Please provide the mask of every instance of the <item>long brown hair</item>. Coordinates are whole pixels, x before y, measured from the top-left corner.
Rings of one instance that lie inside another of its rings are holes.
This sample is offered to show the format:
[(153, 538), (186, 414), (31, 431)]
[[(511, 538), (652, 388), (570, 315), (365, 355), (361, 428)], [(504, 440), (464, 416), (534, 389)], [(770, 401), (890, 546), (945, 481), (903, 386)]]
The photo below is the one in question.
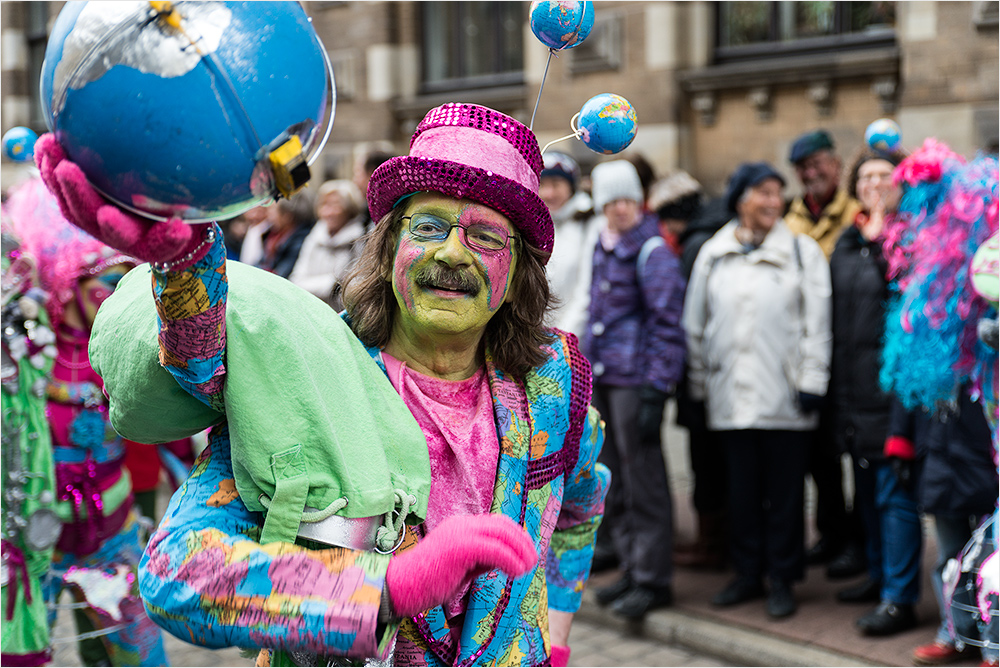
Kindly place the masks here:
[[(541, 365), (548, 357), (540, 347), (554, 340), (554, 336), (543, 324), (545, 314), (552, 306), (553, 301), (544, 267), (542, 251), (524, 243), (519, 234), (516, 241), (519, 253), (511, 286), (511, 300), (504, 303), (487, 324), (484, 340), (497, 368), (507, 374), (522, 378), (530, 369)], [(343, 300), (354, 332), (365, 345), (385, 348), (391, 335), (397, 305), (391, 282), (397, 239), (406, 205), (401, 203), (378, 222), (366, 240), (363, 251), (353, 269), (344, 279)]]

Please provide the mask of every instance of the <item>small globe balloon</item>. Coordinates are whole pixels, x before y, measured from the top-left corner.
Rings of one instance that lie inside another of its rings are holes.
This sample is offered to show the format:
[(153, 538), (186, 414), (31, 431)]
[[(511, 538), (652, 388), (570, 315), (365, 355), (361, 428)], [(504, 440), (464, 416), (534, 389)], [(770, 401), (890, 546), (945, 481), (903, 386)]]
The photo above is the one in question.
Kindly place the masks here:
[(18, 126), (10, 129), (3, 136), (2, 141), (4, 154), (11, 160), (15, 162), (26, 162), (32, 160), (35, 143), (38, 137), (36, 133), (30, 129), (25, 127)]
[(593, 2), (589, 0), (536, 0), (530, 4), (529, 14), (531, 30), (538, 39), (549, 48), (557, 50), (572, 48), (580, 44), (590, 33), (594, 24), (594, 11)]
[(870, 148), (884, 152), (891, 152), (895, 151), (899, 148), (901, 139), (901, 131), (899, 125), (891, 119), (885, 118), (881, 118), (871, 123), (867, 128), (865, 134), (865, 141)]
[(592, 97), (584, 104), (579, 113), (578, 126), (579, 136), (582, 142), (592, 151), (603, 154), (615, 154), (627, 148), (635, 138), (637, 130), (637, 119), (634, 107), (623, 97), (609, 92)]
[(332, 73), (325, 50), (300, 2), (126, 2), (68, 2), (57, 17), (47, 45), (41, 76), (42, 102), (48, 125), (72, 161), (77, 162), (93, 186), (118, 205), (156, 220), (177, 216), (191, 223), (229, 218), (301, 187), (329, 133), (335, 105)]
[(970, 276), (973, 290), (995, 307), (1000, 299), (1000, 232), (992, 236), (979, 247), (973, 256), (970, 268)]

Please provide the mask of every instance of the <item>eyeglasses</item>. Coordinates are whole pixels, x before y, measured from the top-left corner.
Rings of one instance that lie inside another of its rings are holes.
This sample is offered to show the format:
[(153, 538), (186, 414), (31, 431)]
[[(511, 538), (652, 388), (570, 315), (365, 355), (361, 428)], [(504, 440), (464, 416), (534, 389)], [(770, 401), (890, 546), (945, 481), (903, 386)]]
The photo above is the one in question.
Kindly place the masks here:
[(462, 230), (463, 242), (471, 248), (482, 251), (499, 251), (505, 249), (509, 239), (513, 239), (517, 236), (508, 235), (504, 229), (497, 226), (483, 223), (476, 223), (466, 226), (456, 223), (452, 223), (432, 214), (420, 213), (403, 217), (403, 220), (409, 220), (409, 233), (416, 240), (426, 242), (430, 241), (439, 242), (446, 240), (451, 233), (451, 229), (456, 227)]
[(857, 181), (861, 183), (880, 181), (892, 181), (892, 172), (887, 173), (871, 173), (859, 176)]

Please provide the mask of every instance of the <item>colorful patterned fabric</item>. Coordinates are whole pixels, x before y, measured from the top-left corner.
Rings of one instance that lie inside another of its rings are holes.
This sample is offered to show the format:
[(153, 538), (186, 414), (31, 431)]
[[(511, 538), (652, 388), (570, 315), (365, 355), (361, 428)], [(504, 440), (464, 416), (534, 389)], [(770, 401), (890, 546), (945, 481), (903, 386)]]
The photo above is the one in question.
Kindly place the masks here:
[[(441, 606), (401, 623), (394, 660), (399, 665), (540, 665), (550, 656), (547, 608), (575, 612), (589, 573), (594, 541), (608, 481), (607, 471), (595, 462), (604, 438), (597, 412), (585, 410), (590, 396), (589, 371), (572, 335), (561, 334), (547, 349), (549, 360), (522, 379), (508, 378), (486, 360), (500, 449), (491, 512), (505, 514), (525, 526), (543, 556), (535, 570), (514, 579), (495, 571), (474, 579), (461, 631), (452, 634)], [(227, 424), (212, 429), (209, 446), (173, 499), (140, 564), (140, 589), (153, 620), (182, 639), (210, 647), (260, 647), (362, 658), (387, 656), (398, 628), (377, 629), (377, 614), (390, 556), (340, 548), (314, 549), (287, 543), (258, 544), (262, 515), (248, 511), (234, 486)], [(154, 290), (162, 320), (160, 358), (183, 386), (210, 405), (221, 405), (226, 340), (221, 329), (200, 326), (226, 307), (225, 250), (220, 235), (206, 258), (185, 272), (153, 274)], [(192, 305), (181, 317), (170, 317), (162, 305), (165, 296)], [(408, 530), (403, 549), (420, 539)], [(380, 366), (377, 348), (368, 351)]]
[(135, 573), (144, 545), (136, 515), (131, 510), (133, 496), (130, 476), (124, 466), (124, 452), (120, 438), (110, 426), (105, 397), (86, 388), (99, 387), (101, 380), (87, 364), (87, 334), (72, 336), (63, 327), (57, 341), (59, 354), (49, 381), (47, 414), (51, 425), (57, 487), (55, 510), (63, 524), (55, 556), (44, 587), (45, 601), (56, 602), (63, 588), (70, 588), (77, 602), (88, 604), (84, 611), (93, 625), (113, 665), (167, 666), (160, 629), (148, 619), (138, 594)]
[[(169, 666), (163, 645), (161, 631), (148, 619), (139, 595), (135, 572), (142, 553), (141, 526), (135, 513), (130, 511), (124, 524), (116, 535), (104, 541), (96, 552), (85, 557), (66, 553), (56, 553), (44, 585), (45, 597), (47, 601), (57, 601), (63, 589), (68, 587), (77, 603), (86, 603), (85, 614), (97, 631), (113, 666)], [(55, 622), (55, 609), (50, 614), (50, 624)]]
[(59, 527), (49, 523), (51, 533), (42, 540), (36, 535), (29, 541), (29, 527), (50, 514), (55, 501), (55, 476), (52, 457), (51, 434), (46, 414), (46, 399), (33, 389), (39, 384), (44, 384), (51, 371), (54, 348), (45, 346), (51, 336), (48, 319), (43, 306), (45, 296), (32, 289), (32, 261), (15, 250), (8, 255), (6, 247), (10, 241), (4, 224), (2, 339), (3, 375), (0, 391), (2, 454), (3, 474), (0, 480), (0, 509), (3, 521), (2, 557), (7, 575), (0, 588), (0, 609), (3, 615), (0, 665), (43, 665), (52, 659), (41, 580), (49, 568)]
[[(2, 209), (21, 241), (20, 250), (37, 265), (37, 287), (44, 289), (46, 311), (53, 331), (47, 344), (38, 340), (38, 325), (30, 339), (56, 360), (52, 363), (31, 360), (37, 370), (44, 370), (44, 377), (32, 381), (31, 396), (45, 399), (44, 416), (47, 428), (43, 437), (37, 424), (27, 436), (37, 440), (32, 448), (48, 447), (47, 464), (37, 458), (30, 470), (51, 482), (54, 468), (54, 487), (42, 495), (42, 484), (33, 485), (31, 502), (45, 500), (54, 512), (54, 560), (40, 588), (36, 582), (21, 598), (27, 616), (45, 620), (45, 603), (54, 603), (64, 587), (72, 587), (96, 630), (90, 637), (98, 649), (102, 643), (112, 665), (167, 665), (160, 631), (146, 616), (135, 586), (135, 569), (144, 545), (130, 510), (132, 503), (131, 480), (124, 468), (120, 437), (111, 428), (100, 378), (90, 366), (88, 355), (89, 332), (72, 327), (64, 320), (66, 306), (74, 299), (81, 312), (85, 310), (78, 283), (117, 265), (135, 261), (81, 231), (62, 218), (57, 201), (37, 177), (17, 187)], [(10, 644), (4, 628), (4, 660), (26, 646), (36, 658), (44, 658), (46, 635), (38, 629)], [(31, 554), (30, 548), (20, 555), (27, 571), (36, 575), (53, 552), (50, 547)], [(15, 604), (14, 592), (4, 588), (3, 603)], [(8, 420), (8, 400), (4, 396), (4, 422)]]

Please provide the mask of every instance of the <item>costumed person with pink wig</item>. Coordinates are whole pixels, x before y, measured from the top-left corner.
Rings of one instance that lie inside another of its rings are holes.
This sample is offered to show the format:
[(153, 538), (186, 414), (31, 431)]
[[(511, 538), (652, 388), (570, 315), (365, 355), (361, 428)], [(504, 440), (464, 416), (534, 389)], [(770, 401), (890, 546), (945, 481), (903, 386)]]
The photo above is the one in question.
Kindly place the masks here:
[[(95, 348), (115, 412), (129, 410), (118, 390), (146, 377), (150, 393), (162, 388), (162, 402), (146, 395), (140, 420), (117, 419), (116, 427), (131, 439), (130, 427), (156, 420), (164, 401), (177, 402), (173, 415), (188, 418), (200, 410), (212, 428), (207, 448), (173, 499), (145, 554), (139, 577), (143, 597), (156, 622), (187, 641), (212, 647), (262, 648), (258, 661), (272, 665), (319, 665), (347, 659), (389, 658), (397, 665), (567, 665), (569, 628), (586, 583), (609, 474), (596, 460), (603, 441), (602, 424), (590, 404), (592, 375), (573, 335), (543, 327), (550, 299), (544, 267), (554, 244), (552, 218), (537, 193), (542, 161), (535, 135), (515, 119), (479, 105), (450, 103), (429, 111), (412, 136), (409, 155), (391, 159), (374, 172), (366, 195), (376, 225), (353, 272), (345, 279), (343, 321), (326, 305), (287, 281), (226, 260), (221, 233), (215, 224), (151, 223), (125, 213), (99, 197), (52, 136), (42, 136), (35, 151), (44, 180), (59, 197), (67, 218), (153, 265), (134, 269), (103, 309)], [(132, 356), (135, 331), (146, 351)], [(177, 394), (178, 388), (199, 401), (195, 408)]]
[[(148, 618), (138, 594), (136, 571), (143, 550), (138, 516), (133, 510), (132, 483), (124, 462), (122, 439), (111, 427), (101, 379), (90, 365), (88, 350), (92, 324), (98, 308), (112, 293), (118, 280), (136, 263), (133, 258), (115, 250), (68, 223), (60, 213), (58, 202), (36, 176), (13, 189), (2, 210), (20, 244), (19, 252), (36, 263), (37, 285), (46, 294), (44, 305), (53, 336), (54, 361), (43, 382), (32, 390), (45, 392), (46, 438), (51, 441), (55, 478), (53, 509), (62, 525), (56, 523), (51, 567), (41, 582), (45, 600), (55, 606), (64, 588), (73, 593), (81, 657), (85, 665), (166, 665), (160, 630)], [(9, 660), (5, 634), (4, 663)], [(35, 591), (24, 602), (34, 604)], [(48, 623), (56, 621), (53, 607)]]
[(922, 511), (933, 515), (939, 555), (932, 577), (942, 619), (934, 641), (914, 649), (913, 662), (926, 665), (949, 663), (978, 648), (984, 665), (996, 665), (998, 656), (996, 524), (997, 495), (996, 404), (996, 347), (979, 338), (979, 323), (996, 319), (996, 306), (974, 290), (971, 271), (972, 254), (998, 230), (998, 164), (996, 156), (981, 156), (968, 163), (940, 142), (930, 139), (896, 168), (894, 179), (905, 186), (897, 217), (886, 227), (885, 253), (896, 294), (888, 304), (881, 386), (893, 392), (902, 407), (910, 411), (909, 428), (891, 429), (885, 452), (905, 478), (909, 470)]

